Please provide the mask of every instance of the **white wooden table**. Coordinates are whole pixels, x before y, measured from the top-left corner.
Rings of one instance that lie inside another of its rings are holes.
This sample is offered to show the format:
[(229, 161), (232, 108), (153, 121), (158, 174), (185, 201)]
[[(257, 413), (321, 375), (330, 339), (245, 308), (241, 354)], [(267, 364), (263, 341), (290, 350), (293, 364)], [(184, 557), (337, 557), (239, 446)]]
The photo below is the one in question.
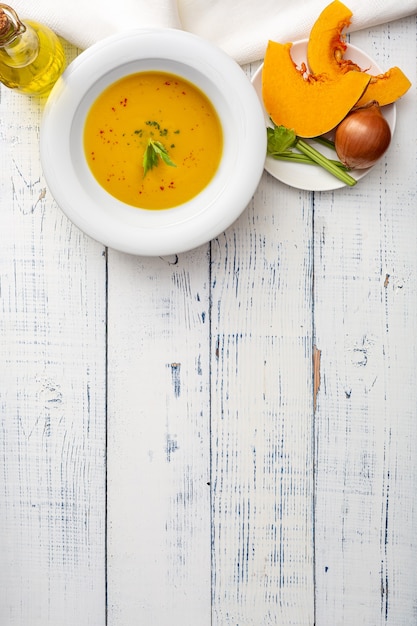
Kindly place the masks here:
[[(46, 187), (39, 161), (39, 130), (42, 107), (39, 102), (0, 88), (0, 367), (0, 626), (183, 626), (412, 626), (417, 624), (417, 278), (416, 21), (414, 17), (351, 35), (350, 39), (386, 68), (398, 64), (414, 83), (412, 89), (397, 105), (397, 128), (388, 154), (356, 188), (315, 194), (290, 188), (264, 174), (255, 196), (239, 220), (217, 239), (191, 252), (166, 258), (140, 258), (108, 250), (75, 228), (60, 211)], [(78, 52), (67, 45), (70, 59)]]

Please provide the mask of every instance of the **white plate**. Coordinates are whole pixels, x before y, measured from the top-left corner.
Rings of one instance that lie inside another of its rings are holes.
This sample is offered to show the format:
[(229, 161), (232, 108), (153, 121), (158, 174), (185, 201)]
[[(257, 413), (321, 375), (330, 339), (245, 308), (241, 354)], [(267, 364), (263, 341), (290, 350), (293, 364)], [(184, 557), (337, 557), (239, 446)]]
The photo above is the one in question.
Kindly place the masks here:
[[(128, 253), (149, 256), (157, 256), (182, 252), (203, 244), (217, 236), (233, 223), (246, 207), (255, 191), (263, 172), (266, 149), (266, 137), (263, 111), (254, 89), (239, 65), (221, 50), (197, 36), (176, 29), (133, 29), (108, 38), (90, 47), (73, 61), (55, 85), (47, 102), (42, 120), (40, 143), (42, 167), (50, 191), (66, 215), (83, 231), (103, 244)], [(132, 207), (119, 201), (104, 190), (91, 173), (84, 154), (83, 141), (85, 118), (94, 100), (110, 84), (128, 74), (149, 70), (161, 71), (179, 75), (197, 85), (209, 98), (217, 110), (223, 129), (223, 152), (219, 167), (213, 179), (202, 192), (189, 201), (175, 208), (155, 211)]]
[[(267, 157), (265, 163), (265, 169), (275, 178), (288, 185), (299, 189), (313, 191), (325, 191), (338, 189), (347, 185), (319, 166), (282, 161)], [(373, 75), (381, 74), (383, 70), (368, 56), (355, 46), (348, 44), (345, 57), (353, 61)], [(304, 62), (307, 67), (307, 48), (308, 40), (304, 39), (294, 43), (291, 49), (291, 55), (297, 66)], [(396, 121), (396, 108), (394, 103), (380, 108), (389, 125), (393, 135)], [(251, 79), (263, 107), (262, 90), (262, 65)], [(311, 140), (306, 140), (323, 154), (331, 158), (337, 158), (334, 151)], [(357, 180), (363, 178), (373, 167), (362, 170), (353, 170), (348, 173)], [(264, 108), (265, 124), (271, 127), (271, 122)], [(331, 137), (331, 133), (325, 136)]]

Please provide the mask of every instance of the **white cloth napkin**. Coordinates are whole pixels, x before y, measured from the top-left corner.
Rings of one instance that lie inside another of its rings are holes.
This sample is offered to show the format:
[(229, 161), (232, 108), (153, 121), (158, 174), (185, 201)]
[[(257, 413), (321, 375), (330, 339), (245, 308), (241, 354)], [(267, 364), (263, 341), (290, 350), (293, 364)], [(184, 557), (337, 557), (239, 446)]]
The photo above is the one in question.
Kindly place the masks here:
[[(36, 20), (49, 26), (65, 39), (83, 49), (107, 36), (132, 27), (169, 27), (187, 30), (208, 39), (222, 48), (239, 63), (243, 64), (263, 58), (268, 39), (285, 42), (307, 37), (313, 23), (330, 0), (119, 0), (115, 2), (108, 0), (11, 0), (12, 5), (20, 16)], [(417, 14), (417, 0), (348, 0), (344, 2), (354, 14), (349, 31), (358, 30), (398, 19), (407, 16)]]

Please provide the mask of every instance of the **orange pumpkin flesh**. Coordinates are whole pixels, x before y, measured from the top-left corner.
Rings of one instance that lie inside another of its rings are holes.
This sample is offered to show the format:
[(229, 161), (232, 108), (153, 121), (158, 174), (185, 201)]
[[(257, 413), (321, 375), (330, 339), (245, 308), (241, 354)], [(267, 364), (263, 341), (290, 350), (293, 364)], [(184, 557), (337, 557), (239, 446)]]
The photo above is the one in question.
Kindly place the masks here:
[(291, 56), (291, 43), (283, 44), (269, 41), (265, 55), (262, 76), (262, 92), (265, 109), (275, 124), (280, 125), (293, 129), (298, 136), (305, 138), (319, 136), (333, 129), (347, 114), (361, 96), (370, 80), (370, 75), (358, 72), (349, 72), (330, 79), (324, 75), (310, 75), (305, 79), (303, 71), (297, 68)]
[[(363, 70), (356, 64), (350, 60), (343, 58), (346, 51), (346, 44), (342, 35), (342, 31), (349, 26), (352, 15), (352, 11), (339, 0), (335, 0), (325, 7), (312, 27), (309, 38), (307, 56), (309, 66), (312, 72), (334, 77), (353, 70), (362, 72)], [(392, 103), (405, 94), (412, 84), (399, 68), (393, 67), (384, 74), (372, 77), (366, 90), (356, 104), (362, 106), (371, 101), (377, 101), (382, 106)]]
[(377, 101), (380, 106), (391, 104), (404, 95), (410, 87), (411, 83), (407, 77), (399, 67), (394, 66), (385, 73), (377, 76), (372, 77), (363, 95), (356, 104), (356, 106), (362, 106), (372, 101)]
[(341, 37), (342, 31), (350, 25), (353, 12), (339, 0), (335, 0), (325, 7), (313, 25), (309, 37), (307, 55), (308, 63), (312, 72), (317, 73), (323, 73), (331, 77), (337, 77), (343, 71), (348, 71), (348, 68), (340, 63), (346, 51), (346, 41)]

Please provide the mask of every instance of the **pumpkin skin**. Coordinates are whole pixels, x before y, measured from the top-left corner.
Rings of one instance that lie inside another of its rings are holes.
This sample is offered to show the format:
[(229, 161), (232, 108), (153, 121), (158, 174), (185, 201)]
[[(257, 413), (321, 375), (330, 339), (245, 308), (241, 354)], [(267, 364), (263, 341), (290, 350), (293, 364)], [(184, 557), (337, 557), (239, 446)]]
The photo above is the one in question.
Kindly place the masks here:
[(281, 44), (270, 40), (267, 46), (262, 73), (262, 93), (265, 109), (270, 117), (276, 125), (281, 125), (294, 130), (297, 135), (306, 138), (319, 136), (333, 129), (348, 113), (363, 93), (371, 77), (366, 74), (358, 72), (348, 72), (331, 79), (324, 75), (309, 75), (305, 80), (303, 69), (298, 69), (291, 56), (292, 43)]
[[(356, 64), (350, 60), (343, 57), (346, 51), (346, 44), (341, 32), (349, 26), (353, 14), (351, 10), (339, 0), (335, 0), (324, 8), (311, 29), (308, 43), (307, 56), (309, 66), (312, 72), (324, 74), (330, 77), (336, 77), (342, 73), (353, 71), (364, 71)], [(393, 103), (405, 94), (412, 84), (399, 67), (393, 67), (385, 73), (377, 76), (372, 76), (368, 86), (356, 105), (361, 106), (371, 101), (377, 101), (382, 106)]]

